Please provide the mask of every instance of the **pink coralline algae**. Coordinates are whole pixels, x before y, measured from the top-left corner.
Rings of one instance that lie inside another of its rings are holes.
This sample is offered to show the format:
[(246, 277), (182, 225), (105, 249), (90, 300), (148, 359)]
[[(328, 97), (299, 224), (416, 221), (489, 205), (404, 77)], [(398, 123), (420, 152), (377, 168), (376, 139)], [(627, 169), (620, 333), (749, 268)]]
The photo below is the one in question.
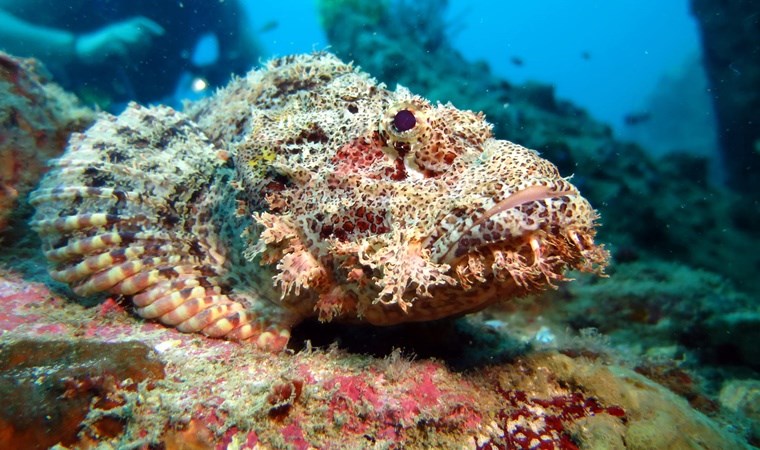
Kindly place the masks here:
[[(410, 360), (396, 351), (384, 358), (352, 354), (336, 349), (278, 353), (253, 352), (249, 345), (186, 334), (155, 324), (147, 326), (112, 301), (88, 308), (61, 299), (41, 285), (32, 284), (6, 272), (0, 279), (0, 365), (4, 368), (0, 379), (16, 383), (20, 379), (7, 349), (38, 348), (53, 345), (68, 349), (48, 352), (33, 367), (48, 380), (58, 379), (62, 397), (51, 403), (58, 408), (76, 400), (82, 411), (63, 427), (36, 427), (36, 434), (49, 446), (59, 441), (81, 446), (192, 448), (196, 449), (255, 448), (438, 448), (504, 449), (519, 448), (591, 448), (602, 443), (625, 443), (632, 448), (676, 448), (695, 436), (708, 448), (741, 448), (740, 444), (708, 418), (691, 409), (686, 401), (631, 370), (549, 351), (526, 354), (508, 362), (481, 366), (462, 372), (453, 371), (442, 361), (424, 358)], [(3, 415), (0, 448), (18, 448), (19, 433), (30, 423), (42, 423), (49, 412), (40, 407), (24, 406), (22, 415)], [(13, 389), (3, 394), (5, 405), (36, 405), (33, 390)], [(680, 434), (662, 434), (663, 425), (680, 429)], [(96, 351), (98, 357), (83, 360), (86, 351)], [(58, 365), (56, 354), (65, 354)]]

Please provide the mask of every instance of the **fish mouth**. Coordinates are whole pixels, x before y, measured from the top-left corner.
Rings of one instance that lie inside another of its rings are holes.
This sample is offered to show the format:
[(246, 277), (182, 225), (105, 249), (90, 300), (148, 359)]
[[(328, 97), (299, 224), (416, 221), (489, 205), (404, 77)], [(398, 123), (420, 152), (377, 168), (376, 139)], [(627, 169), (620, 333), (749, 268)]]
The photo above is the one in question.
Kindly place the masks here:
[(462, 228), (457, 228), (444, 235), (438, 241), (445, 244), (433, 252), (438, 254), (438, 261), (444, 263), (450, 263), (462, 257), (459, 250), (463, 242), (473, 231), (499, 214), (533, 202), (539, 202), (555, 198), (579, 194), (566, 183), (559, 183), (559, 186), (546, 185), (540, 184), (532, 185), (516, 191), (498, 202), (482, 213), (470, 224)]
[[(564, 179), (537, 179), (523, 188), (496, 197), (483, 195), (482, 191), (471, 194), (482, 201), (467, 208), (450, 209), (436, 217), (435, 231), (423, 235), (418, 228), (394, 228), (381, 240), (335, 242), (335, 254), (342, 258), (341, 266), (350, 271), (345, 278), (359, 286), (359, 310), (372, 323), (397, 323), (403, 321), (424, 320), (478, 310), (499, 299), (527, 293), (566, 279), (563, 275), (568, 268), (599, 272), (593, 265), (603, 266), (607, 253), (593, 244), (593, 209), (571, 184)], [(485, 186), (485, 192), (494, 186)]]

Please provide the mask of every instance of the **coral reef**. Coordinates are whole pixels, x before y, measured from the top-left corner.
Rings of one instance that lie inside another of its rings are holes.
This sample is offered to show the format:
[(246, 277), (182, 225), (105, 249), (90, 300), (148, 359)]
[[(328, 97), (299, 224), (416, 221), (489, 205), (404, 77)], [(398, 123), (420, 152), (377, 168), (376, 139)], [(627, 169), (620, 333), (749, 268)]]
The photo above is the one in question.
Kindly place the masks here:
[[(752, 298), (736, 291), (730, 282), (715, 274), (670, 262), (654, 260), (647, 260), (617, 265), (612, 269), (610, 278), (593, 282), (585, 280), (565, 288), (566, 292), (558, 295), (568, 295), (576, 300), (558, 305), (552, 313), (578, 328), (594, 328), (611, 338), (616, 345), (623, 345), (632, 353), (645, 354), (675, 345), (681, 345), (692, 350), (701, 352), (703, 358), (715, 361), (717, 351), (726, 351), (726, 336), (718, 332), (720, 328), (711, 322), (725, 319), (726, 311), (752, 311), (754, 306)], [(760, 368), (753, 352), (734, 351), (735, 363)], [(742, 338), (733, 340), (738, 344), (744, 339), (750, 341), (752, 337), (742, 333)]]
[(691, 0), (691, 9), (700, 26), (705, 67), (710, 84), (718, 125), (720, 142), (729, 185), (744, 195), (750, 195), (756, 203), (760, 189), (760, 130), (757, 113), (760, 108), (760, 62), (757, 56), (757, 43), (760, 39), (760, 17), (756, 2), (744, 0), (715, 1), (711, 0)]
[(736, 413), (738, 418), (737, 425), (741, 427), (747, 428), (749, 443), (756, 447), (760, 446), (760, 380), (756, 379), (751, 380), (747, 379), (740, 380), (736, 379), (727, 382), (722, 386), (719, 397), (721, 405), (727, 409)]
[(307, 317), (382, 325), (434, 320), (480, 310), (491, 304), (558, 284), (568, 269), (601, 273), (608, 253), (594, 242), (596, 213), (573, 185), (560, 176), (555, 166), (527, 148), (491, 137), (491, 126), (478, 114), (445, 105), (435, 105), (399, 86), (394, 92), (332, 55), (324, 53), (278, 58), (182, 113), (167, 107), (143, 107), (133, 104), (118, 117), (104, 116), (85, 133), (73, 136), (70, 146), (30, 198), (37, 211), (32, 223), (41, 236), (54, 280), (70, 284), (78, 296), (106, 293), (130, 297), (138, 314), (185, 331), (256, 342), (261, 347), (280, 349), (286, 344), (290, 327)]
[(609, 278), (597, 279), (582, 278), (555, 291), (549, 291), (539, 296), (491, 308), (470, 319), (498, 330), (508, 330), (512, 340), (529, 343), (536, 348), (553, 348), (560, 346), (567, 355), (609, 359), (628, 366), (684, 398), (696, 409), (711, 416), (720, 415), (719, 392), (724, 384), (738, 377), (756, 378), (759, 370), (757, 344), (760, 317), (755, 299), (737, 290), (732, 283), (719, 275), (673, 262), (649, 259), (640, 261), (612, 265)]
[[(92, 399), (80, 424), (73, 446), (95, 442), (120, 448), (156, 445), (207, 448), (227, 446), (285, 448), (361, 448), (365, 447), (444, 448), (597, 448), (601, 446), (636, 449), (681, 448), (745, 448), (744, 444), (714, 421), (690, 408), (686, 401), (629, 369), (581, 356), (569, 356), (553, 351), (535, 351), (515, 356), (508, 361), (483, 365), (461, 372), (453, 371), (445, 360), (409, 359), (396, 350), (383, 357), (368, 357), (335, 349), (306, 349), (293, 354), (254, 353), (248, 345), (204, 338), (136, 320), (112, 300), (90, 309), (62, 299), (42, 287), (5, 272), (0, 287), (4, 315), (0, 316), (0, 366), (5, 370), (21, 370), (22, 363), (52, 383), (63, 378), (62, 390), (73, 393), (72, 400), (55, 402), (59, 408), (86, 397)], [(35, 361), (27, 349), (63, 345), (76, 351), (51, 370), (55, 360)], [(14, 417), (4, 424), (19, 430), (21, 418), (27, 421), (45, 420), (46, 408), (27, 408), (24, 416)], [(27, 405), (34, 390), (19, 389), (3, 397), (8, 404)], [(92, 371), (113, 375), (113, 382), (91, 377)], [(115, 420), (116, 425), (105, 430), (103, 418)], [(8, 447), (8, 435), (0, 433), (0, 444)], [(9, 356), (24, 349), (24, 358)], [(662, 433), (677, 428), (680, 433)]]
[(0, 232), (4, 231), (12, 214), (20, 215), (15, 206), (25, 204), (26, 197), (46, 170), (46, 164), (49, 159), (62, 153), (70, 133), (84, 130), (94, 119), (94, 112), (80, 104), (72, 94), (67, 93), (48, 79), (45, 70), (38, 61), (30, 59), (19, 59), (0, 51)]

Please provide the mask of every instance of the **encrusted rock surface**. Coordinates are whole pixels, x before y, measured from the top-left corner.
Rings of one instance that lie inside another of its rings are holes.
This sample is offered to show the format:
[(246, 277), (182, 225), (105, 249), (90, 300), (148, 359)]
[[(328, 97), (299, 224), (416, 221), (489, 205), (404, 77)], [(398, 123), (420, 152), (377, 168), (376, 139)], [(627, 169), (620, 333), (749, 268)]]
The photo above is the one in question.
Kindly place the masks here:
[[(259, 352), (247, 345), (180, 333), (162, 326), (139, 321), (112, 300), (89, 309), (59, 297), (41, 285), (27, 282), (7, 270), (0, 279), (0, 349), (0, 364), (4, 377), (18, 368), (19, 360), (9, 358), (9, 349), (38, 345), (101, 349), (113, 354), (91, 359), (89, 372), (78, 370), (75, 355), (60, 360), (70, 368), (51, 367), (52, 360), (34, 367), (41, 380), (51, 380), (73, 370), (62, 386), (70, 399), (84, 394), (93, 399), (71, 445), (101, 444), (120, 448), (161, 443), (168, 448), (190, 444), (195, 448), (221, 448), (230, 444), (245, 448), (357, 448), (361, 447), (448, 448), (594, 448), (624, 444), (630, 449), (685, 448), (743, 448), (744, 444), (673, 393), (632, 371), (599, 359), (566, 355), (556, 350), (524, 352), (504, 362), (473, 366), (463, 371), (452, 371), (449, 361), (426, 358), (410, 359), (396, 350), (381, 358), (349, 353), (335, 347), (277, 354)], [(0, 443), (22, 449), (17, 432), (28, 421), (41, 420), (49, 412), (44, 405), (54, 400), (43, 395), (38, 403), (29, 399), (30, 390), (18, 389), (3, 398), (7, 404), (26, 408), (19, 418), (4, 418)], [(114, 357), (129, 371), (154, 374), (142, 379), (124, 372), (115, 378), (92, 377), (91, 373), (108, 373)], [(148, 346), (153, 356), (148, 359), (138, 358), (124, 349)], [(74, 400), (54, 399), (58, 407)], [(61, 431), (50, 428), (41, 434), (48, 436)]]
[(25, 204), (26, 196), (47, 169), (47, 161), (63, 152), (70, 133), (84, 130), (94, 119), (94, 112), (80, 104), (77, 98), (50, 81), (43, 66), (38, 61), (31, 59), (22, 59), (0, 52), (0, 232), (4, 231), (12, 214), (17, 211), (16, 206)]

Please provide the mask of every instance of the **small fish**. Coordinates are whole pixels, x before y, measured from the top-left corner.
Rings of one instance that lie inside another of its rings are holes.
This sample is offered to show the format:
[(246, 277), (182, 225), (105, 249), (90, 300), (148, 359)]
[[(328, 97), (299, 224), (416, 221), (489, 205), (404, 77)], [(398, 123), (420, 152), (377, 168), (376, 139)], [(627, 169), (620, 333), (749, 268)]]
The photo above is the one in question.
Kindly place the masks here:
[(259, 32), (260, 33), (266, 33), (274, 30), (279, 27), (279, 25), (278, 21), (274, 20), (270, 20), (260, 27)]
[(635, 126), (648, 121), (651, 119), (651, 114), (646, 112), (640, 112), (638, 113), (629, 113), (624, 116), (624, 121), (626, 125), (631, 126)]
[(586, 51), (584, 51), (581, 53), (581, 57), (582, 59), (587, 61), (591, 59), (591, 55), (590, 52)]
[(510, 62), (514, 65), (520, 67), (522, 67), (524, 64), (524, 60), (521, 58), (517, 56), (514, 56), (510, 58)]

